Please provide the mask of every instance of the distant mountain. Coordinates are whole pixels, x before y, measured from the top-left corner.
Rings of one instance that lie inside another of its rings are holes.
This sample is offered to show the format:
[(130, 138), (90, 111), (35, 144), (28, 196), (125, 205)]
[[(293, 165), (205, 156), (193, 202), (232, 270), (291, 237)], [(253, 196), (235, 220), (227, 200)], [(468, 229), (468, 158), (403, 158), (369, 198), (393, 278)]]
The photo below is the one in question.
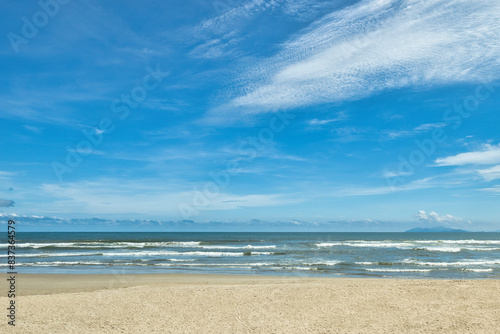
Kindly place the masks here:
[(435, 227), (427, 228), (419, 227), (413, 228), (406, 231), (404, 232), (470, 232), (465, 230), (459, 229), (454, 229), (442, 226), (437, 226)]

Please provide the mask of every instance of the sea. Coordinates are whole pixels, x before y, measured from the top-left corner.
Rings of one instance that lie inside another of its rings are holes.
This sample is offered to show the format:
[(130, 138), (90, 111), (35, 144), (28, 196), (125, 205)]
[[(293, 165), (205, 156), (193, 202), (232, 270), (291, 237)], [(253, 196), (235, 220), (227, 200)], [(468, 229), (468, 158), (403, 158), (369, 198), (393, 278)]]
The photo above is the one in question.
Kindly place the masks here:
[[(67, 233), (24, 232), (16, 234), (16, 258), (15, 270), (19, 273), (114, 274), (169, 273), (230, 274), (341, 277), (431, 278), (454, 279), (483, 279), (500, 278), (500, 233), (301, 233), (297, 232), (285, 233), (214, 232), (198, 233), (194, 232), (156, 233), (117, 232)], [(0, 246), (0, 266), (8, 272), (7, 243)]]

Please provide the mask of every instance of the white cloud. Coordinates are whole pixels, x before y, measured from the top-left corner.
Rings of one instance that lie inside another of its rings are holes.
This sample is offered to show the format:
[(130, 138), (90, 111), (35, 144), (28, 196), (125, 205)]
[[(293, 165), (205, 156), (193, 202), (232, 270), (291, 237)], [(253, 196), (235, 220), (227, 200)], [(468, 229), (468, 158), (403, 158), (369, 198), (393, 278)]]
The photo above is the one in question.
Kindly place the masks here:
[(308, 123), (310, 125), (322, 125), (327, 124), (333, 122), (337, 122), (338, 120), (334, 118), (335, 119), (326, 119), (322, 120), (316, 119), (309, 120)]
[(392, 178), (402, 176), (409, 176), (413, 174), (413, 173), (408, 172), (392, 171), (384, 171), (383, 173), (383, 177), (386, 178)]
[(104, 155), (105, 153), (99, 150), (94, 149), (90, 148), (86, 149), (88, 148), (82, 149), (83, 148), (79, 148), (77, 149), (68, 149), (67, 152), (74, 152), (78, 153), (82, 155)]
[(439, 128), (446, 126), (446, 123), (442, 122), (438, 123), (432, 123), (422, 124), (416, 127), (411, 130), (405, 130), (393, 131), (388, 133), (389, 138), (393, 139), (396, 138), (408, 136), (413, 136), (418, 134), (423, 133)]
[(496, 166), (486, 169), (479, 170), (477, 171), (486, 181), (490, 181), (498, 179), (500, 179), (500, 165), (496, 165)]
[(451, 223), (462, 222), (463, 220), (462, 218), (456, 217), (449, 214), (442, 216), (433, 211), (427, 213), (427, 212), (423, 210), (419, 210), (415, 215), (415, 218), (419, 219), (421, 221), (432, 223)]
[(441, 158), (436, 159), (435, 162), (437, 166), (460, 166), (473, 164), (478, 165), (500, 164), (500, 145), (494, 146), (496, 145), (484, 144), (481, 150), (463, 153), (457, 155)]
[(339, 112), (336, 117), (329, 119), (325, 119), (321, 120), (317, 119), (313, 119), (308, 121), (308, 124), (313, 126), (324, 125), (329, 123), (342, 121), (348, 119), (348, 117), (346, 113), (344, 112)]
[(499, 73), (500, 2), (485, 0), (472, 1), (464, 0), (403, 1), (387, 0), (366, 0), (342, 10), (331, 13), (304, 30), (296, 37), (284, 43), (281, 53), (263, 62), (242, 76), (250, 83), (241, 89), (241, 94), (224, 105), (210, 111), (208, 119), (226, 118), (237, 110), (244, 114), (270, 111), (277, 108), (290, 108), (363, 97), (385, 90), (413, 86), (424, 86), (462, 82), (477, 82), (489, 77), (493, 73)]

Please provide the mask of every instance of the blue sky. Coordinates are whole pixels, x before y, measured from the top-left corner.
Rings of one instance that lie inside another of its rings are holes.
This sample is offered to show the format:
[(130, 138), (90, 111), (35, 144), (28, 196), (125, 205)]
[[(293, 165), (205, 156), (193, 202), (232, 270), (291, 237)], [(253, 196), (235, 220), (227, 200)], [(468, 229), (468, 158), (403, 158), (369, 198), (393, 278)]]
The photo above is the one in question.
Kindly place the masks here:
[(0, 220), (14, 217), (25, 222), (25, 230), (166, 230), (170, 229), (399, 231), (416, 226), (444, 226), (478, 230), (500, 230), (500, 113), (500, 3), (485, 0), (423, 1), (307, 1), (175, 1), (121, 2), (42, 1), (4, 4), (1, 15), (0, 71), (0, 128), (2, 134), (0, 168)]

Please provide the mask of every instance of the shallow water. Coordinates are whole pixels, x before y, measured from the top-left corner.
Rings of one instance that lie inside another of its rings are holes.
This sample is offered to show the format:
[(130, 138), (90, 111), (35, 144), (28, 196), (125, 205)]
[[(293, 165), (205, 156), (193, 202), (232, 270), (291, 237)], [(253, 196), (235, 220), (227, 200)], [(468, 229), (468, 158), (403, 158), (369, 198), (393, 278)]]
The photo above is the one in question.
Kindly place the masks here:
[[(500, 278), (500, 233), (255, 233), (221, 232), (199, 233), (192, 232), (160, 233), (102, 233), (25, 233), (16, 234), (16, 268), (18, 272), (35, 273), (196, 273), (277, 275), (424, 278)], [(0, 247), (1, 266), (7, 269), (6, 244)]]

